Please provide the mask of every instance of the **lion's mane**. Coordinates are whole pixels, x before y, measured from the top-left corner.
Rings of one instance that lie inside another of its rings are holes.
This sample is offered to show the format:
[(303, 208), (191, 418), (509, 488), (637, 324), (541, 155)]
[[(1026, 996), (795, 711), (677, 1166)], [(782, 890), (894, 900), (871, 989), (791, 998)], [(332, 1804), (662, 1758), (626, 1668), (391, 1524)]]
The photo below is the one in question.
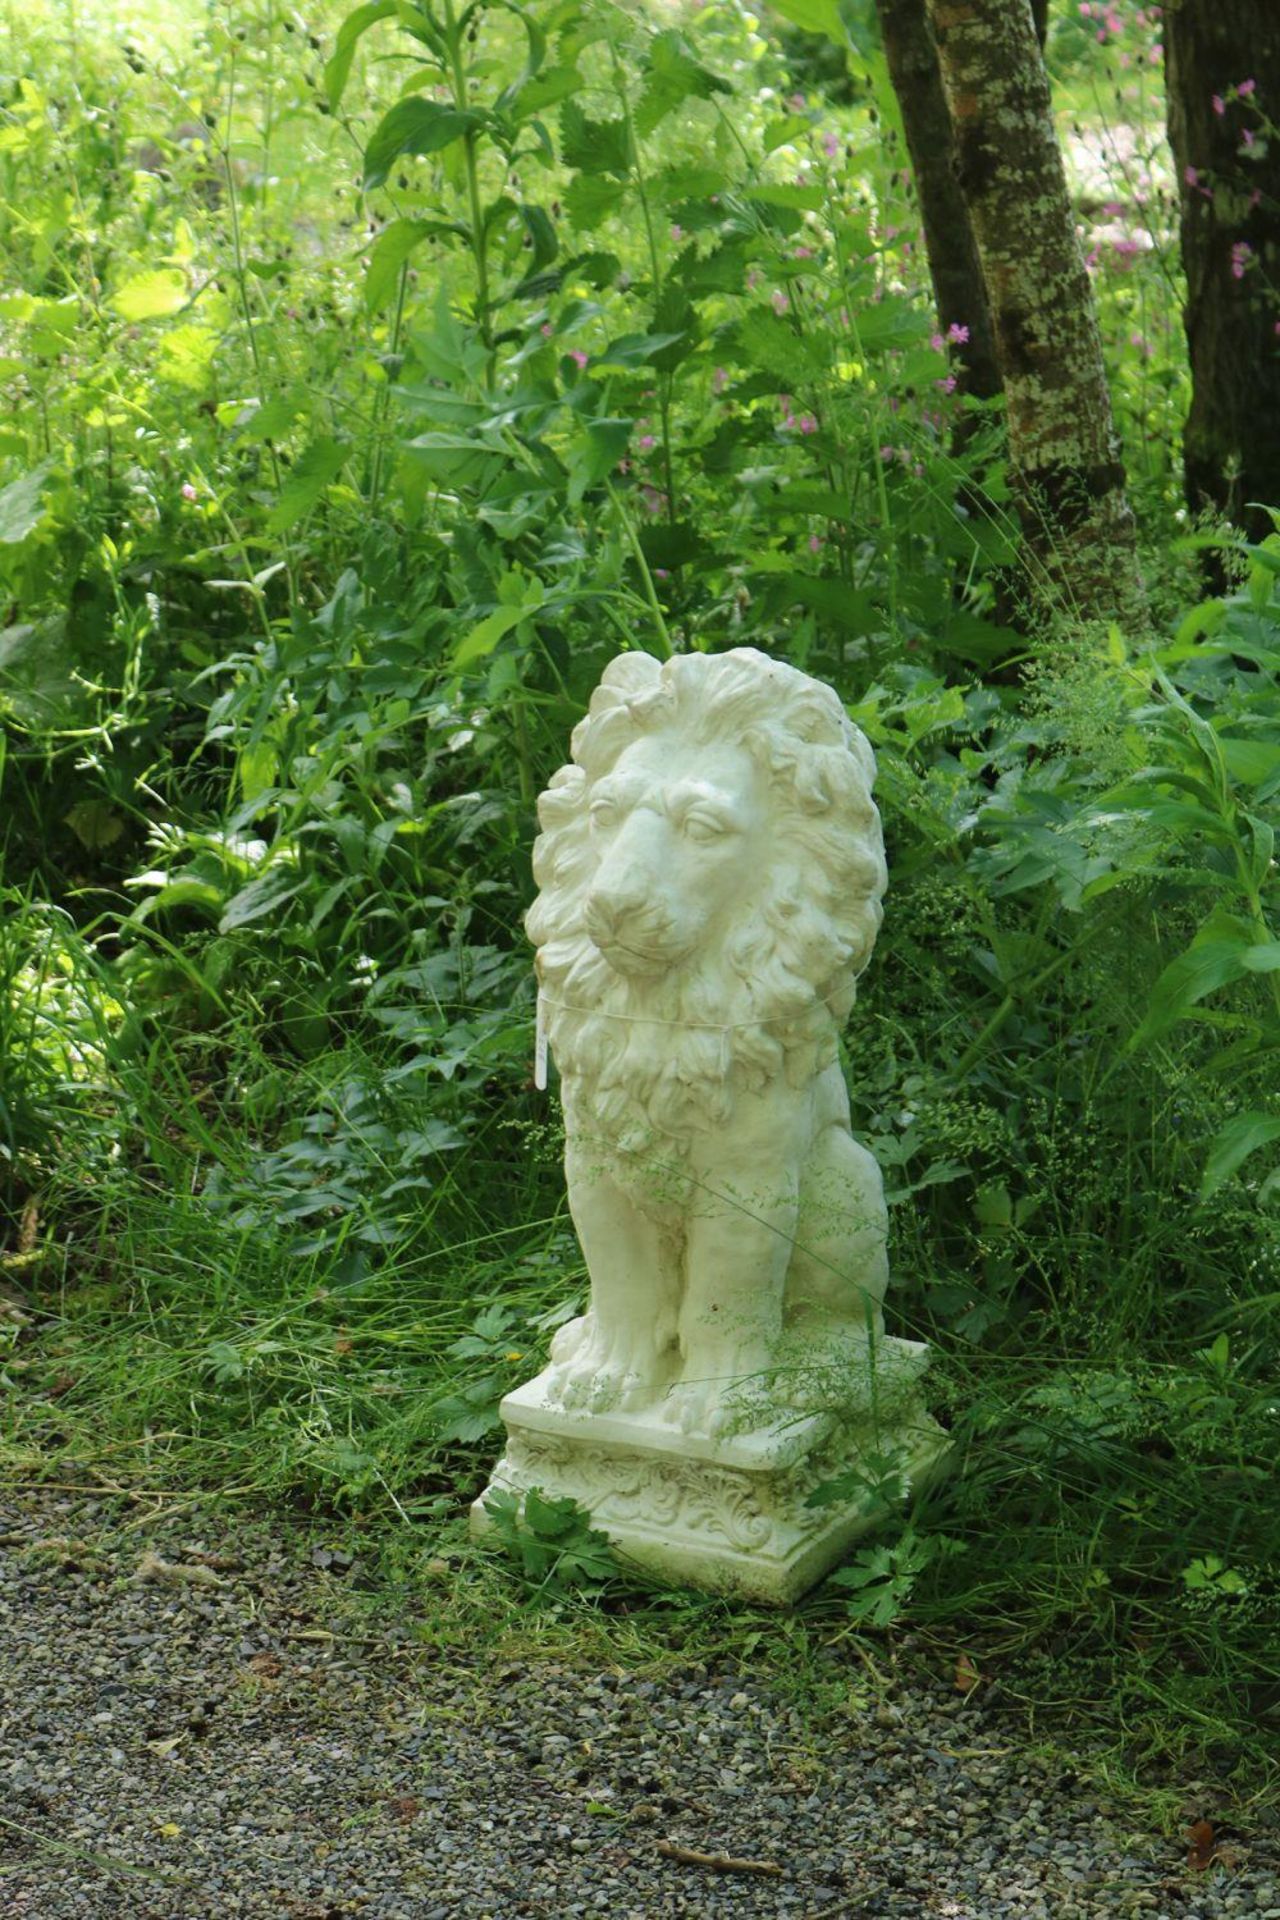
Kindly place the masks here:
[[(548, 1033), (561, 1074), (566, 1106), (580, 1129), (632, 1152), (655, 1143), (686, 1145), (693, 1132), (725, 1123), (737, 1088), (760, 1089), (781, 1073), (797, 1086), (829, 1063), (879, 928), (886, 873), (879, 815), (871, 797), (875, 757), (830, 688), (750, 647), (714, 655), (684, 654), (662, 663), (639, 651), (611, 661), (571, 742), (572, 762), (559, 770), (540, 799), (533, 869), (540, 893), (528, 916)], [(692, 743), (731, 740), (745, 748), (770, 797), (773, 846), (768, 874), (745, 876), (744, 913), (708, 951), (697, 953), (664, 980), (625, 978), (611, 968), (587, 934), (584, 913), (598, 858), (588, 829), (591, 790), (634, 741), (659, 731)]]

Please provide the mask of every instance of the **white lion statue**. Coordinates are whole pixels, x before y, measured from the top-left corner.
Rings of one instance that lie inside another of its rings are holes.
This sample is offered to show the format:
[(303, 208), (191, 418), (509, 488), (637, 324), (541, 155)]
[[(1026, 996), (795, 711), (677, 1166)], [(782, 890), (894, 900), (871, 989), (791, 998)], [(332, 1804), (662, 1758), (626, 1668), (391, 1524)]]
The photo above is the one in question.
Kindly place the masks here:
[(830, 688), (752, 648), (666, 660), (631, 651), (611, 661), (572, 740), (572, 758), (541, 797), (533, 869), (540, 891), (526, 923), (537, 952), (541, 1018), (562, 1078), (569, 1202), (590, 1275), (589, 1310), (558, 1333), (545, 1383), (550, 1399), (571, 1410), (633, 1412), (644, 1407), (689, 1433), (721, 1433), (746, 1382), (768, 1380), (771, 1404), (788, 1404), (787, 1378), (819, 1354), (876, 1338), (887, 1272), (885, 1207), (878, 1165), (853, 1138), (836, 1041), (878, 932), (886, 874), (871, 749)]

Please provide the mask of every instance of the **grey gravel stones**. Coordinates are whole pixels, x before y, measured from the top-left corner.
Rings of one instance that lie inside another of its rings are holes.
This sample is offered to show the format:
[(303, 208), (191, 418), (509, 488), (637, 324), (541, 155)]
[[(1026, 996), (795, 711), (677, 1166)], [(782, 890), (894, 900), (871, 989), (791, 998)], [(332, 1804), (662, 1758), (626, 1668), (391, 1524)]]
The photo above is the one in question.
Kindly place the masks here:
[[(1280, 1835), (1232, 1834), (1227, 1865), (1193, 1873), (1179, 1834), (1138, 1834), (1062, 1761), (1034, 1752), (1016, 1723), (972, 1699), (914, 1681), (869, 1699), (855, 1666), (826, 1685), (827, 1712), (787, 1698), (751, 1667), (663, 1678), (435, 1656), (407, 1626), (355, 1634), (332, 1599), (334, 1578), (359, 1576), (344, 1554), (321, 1558), (303, 1536), (181, 1515), (139, 1530), (78, 1495), (31, 1491), (0, 1502), (0, 1906), (9, 1920), (257, 1920), (335, 1920), (352, 1914), (374, 1920), (647, 1920), (679, 1915), (897, 1920), (1217, 1920), (1280, 1920)], [(659, 1841), (679, 1854), (726, 1856), (742, 1864), (724, 1872), (658, 1850)]]

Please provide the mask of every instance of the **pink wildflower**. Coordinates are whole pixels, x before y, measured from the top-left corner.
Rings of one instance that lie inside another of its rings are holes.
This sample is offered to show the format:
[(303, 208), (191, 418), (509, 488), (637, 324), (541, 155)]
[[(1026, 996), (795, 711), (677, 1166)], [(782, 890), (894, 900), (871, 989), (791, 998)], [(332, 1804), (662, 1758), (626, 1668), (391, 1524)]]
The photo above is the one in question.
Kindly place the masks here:
[(944, 393), (951, 394), (956, 390), (957, 382), (955, 376), (948, 375), (934, 381), (934, 386)]
[(1243, 279), (1253, 250), (1247, 241), (1236, 241), (1231, 248), (1231, 271), (1232, 277), (1238, 280)]
[(192, 483), (188, 482), (183, 484), (181, 491), (181, 497), (188, 502), (194, 502), (198, 497), (198, 492), (196, 487)]
[(952, 344), (961, 345), (968, 344), (970, 337), (970, 330), (968, 326), (953, 322), (949, 327), (947, 333), (947, 341)]
[(1237, 84), (1235, 91), (1239, 98), (1249, 98), (1256, 90), (1256, 80), (1251, 77)]
[(1254, 146), (1256, 137), (1253, 129), (1244, 128), (1241, 136), (1243, 145), (1246, 150)]
[(554, 329), (550, 323), (544, 323), (540, 329), (541, 336), (545, 338), (552, 337)]
[(570, 349), (568, 356), (579, 369), (584, 369), (588, 363), (588, 356), (585, 351), (578, 349)]
[(808, 540), (808, 545), (810, 552), (816, 554), (821, 550), (824, 543), (821, 537), (815, 533), (810, 533)]
[(780, 289), (775, 289), (771, 296), (771, 305), (774, 313), (780, 316), (788, 310), (789, 302), (787, 295)]
[(943, 351), (946, 344), (946, 337), (939, 331), (935, 331), (930, 337), (929, 343), (932, 350), (937, 351)]
[(638, 452), (646, 452), (652, 450), (656, 443), (655, 436), (650, 432), (639, 436), (636, 443)]
[(812, 414), (806, 413), (801, 415), (795, 423), (803, 436), (818, 432), (818, 422)]
[(825, 156), (830, 160), (836, 159), (841, 154), (841, 143), (840, 138), (835, 132), (827, 132), (822, 139), (822, 146)]
[(1188, 164), (1184, 167), (1183, 176), (1184, 182), (1190, 186), (1196, 186), (1199, 182), (1199, 173), (1197, 168), (1193, 165)]
[(800, 92), (795, 92), (789, 97), (788, 104), (793, 112), (803, 112), (806, 105), (806, 96)]
[(1215, 114), (1220, 117), (1225, 114), (1225, 103), (1223, 97), (1217, 93), (1212, 96), (1212, 107)]
[(724, 367), (716, 367), (713, 372), (711, 383), (713, 392), (718, 394), (723, 392), (729, 381), (729, 375)]

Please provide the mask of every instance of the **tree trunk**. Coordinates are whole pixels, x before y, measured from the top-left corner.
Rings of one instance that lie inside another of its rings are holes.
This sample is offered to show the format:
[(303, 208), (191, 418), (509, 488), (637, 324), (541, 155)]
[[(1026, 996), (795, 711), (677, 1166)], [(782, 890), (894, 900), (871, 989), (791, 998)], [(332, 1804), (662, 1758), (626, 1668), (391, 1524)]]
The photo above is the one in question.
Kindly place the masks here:
[(1051, 110), (1049, 83), (1039, 49), (1029, 0), (928, 0), (954, 130), (960, 184), (968, 206), (987, 292), (1007, 407), (1010, 488), (1022, 525), (1029, 586), (1042, 611), (1065, 612), (1074, 619), (1144, 623), (1134, 535), (1090, 286), (1079, 245)]
[(1042, 54), (1045, 48), (1047, 37), (1050, 0), (1031, 0), (1036, 35)]
[(1280, 139), (1273, 129), (1280, 116), (1280, 7), (1275, 0), (1185, 0), (1166, 6), (1164, 18), (1169, 135), (1179, 183), (1182, 257), (1187, 287), (1184, 317), (1194, 391), (1184, 433), (1185, 489), (1191, 509), (1215, 508), (1258, 538), (1272, 529), (1268, 516), (1250, 504), (1280, 506)]
[(945, 333), (953, 326), (968, 328), (968, 339), (956, 359), (959, 390), (989, 399), (1002, 390), (988, 304), (968, 210), (956, 174), (952, 125), (924, 0), (876, 0), (886, 63), (899, 106), (918, 199), (940, 330)]

